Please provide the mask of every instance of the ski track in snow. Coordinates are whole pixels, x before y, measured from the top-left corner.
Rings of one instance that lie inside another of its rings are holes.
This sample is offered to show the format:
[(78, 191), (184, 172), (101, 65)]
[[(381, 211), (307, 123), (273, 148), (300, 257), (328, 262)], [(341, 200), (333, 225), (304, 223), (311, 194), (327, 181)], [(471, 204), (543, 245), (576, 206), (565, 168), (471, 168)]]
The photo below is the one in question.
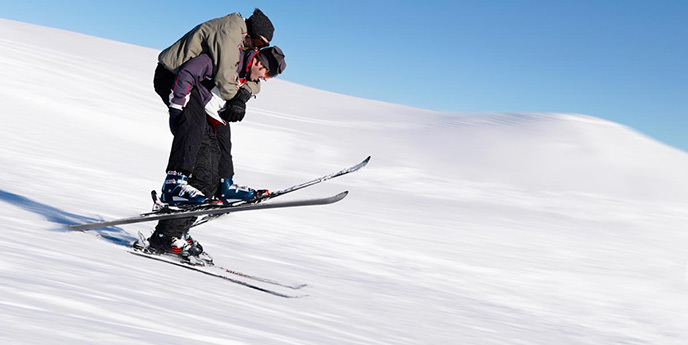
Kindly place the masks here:
[(306, 298), (284, 299), (184, 269), (129, 255), (125, 249), (139, 231), (150, 234), (155, 224), (146, 223), (82, 232), (68, 232), (66, 225), (135, 215), (150, 209), (149, 191), (161, 187), (170, 141), (165, 110), (150, 85), (157, 55), (155, 50), (12, 21), (0, 20), (0, 95), (4, 98), (0, 141), (0, 214), (5, 242), (0, 270), (0, 344), (152, 344), (189, 342), (205, 344), (684, 344), (688, 336), (686, 309), (688, 190), (688, 155), (623, 126), (587, 115), (522, 113), (478, 114), (446, 114), (335, 94), (272, 79), (249, 105), (245, 121), (232, 125), (237, 182), (255, 187), (277, 189), (333, 172), (372, 155), (371, 163), (361, 171), (294, 193), (296, 198), (329, 195), (348, 189), (351, 194), (340, 203), (319, 207), (237, 213), (194, 229), (193, 234), (223, 267), (282, 281), (307, 283)]

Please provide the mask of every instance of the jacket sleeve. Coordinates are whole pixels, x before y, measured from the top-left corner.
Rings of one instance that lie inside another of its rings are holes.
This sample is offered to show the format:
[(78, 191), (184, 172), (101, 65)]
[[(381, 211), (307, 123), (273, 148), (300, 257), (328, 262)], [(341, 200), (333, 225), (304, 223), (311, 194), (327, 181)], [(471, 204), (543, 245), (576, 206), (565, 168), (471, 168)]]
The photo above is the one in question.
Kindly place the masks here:
[(251, 92), (252, 95), (256, 95), (260, 92), (260, 88), (261, 86), (260, 81), (255, 82), (249, 81), (247, 81), (242, 87), (246, 88), (247, 89)]
[(204, 79), (212, 77), (213, 68), (212, 61), (209, 56), (205, 54), (202, 54), (186, 62), (180, 69), (175, 80), (170, 98), (170, 108), (182, 109), (188, 101), (192, 88)]

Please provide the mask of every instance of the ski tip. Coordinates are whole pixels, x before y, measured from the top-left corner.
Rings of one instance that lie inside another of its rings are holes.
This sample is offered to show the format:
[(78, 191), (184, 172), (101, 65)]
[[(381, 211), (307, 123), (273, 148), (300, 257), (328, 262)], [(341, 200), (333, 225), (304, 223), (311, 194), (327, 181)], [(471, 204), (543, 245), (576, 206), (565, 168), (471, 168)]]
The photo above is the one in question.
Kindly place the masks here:
[(368, 156), (368, 157), (359, 163), (352, 167), (348, 169), (344, 169), (347, 171), (345, 173), (353, 172), (358, 170), (366, 166), (369, 162), (371, 158), (371, 156)]
[(348, 195), (349, 191), (344, 191), (334, 196), (333, 199), (336, 201), (342, 200), (343, 199)]

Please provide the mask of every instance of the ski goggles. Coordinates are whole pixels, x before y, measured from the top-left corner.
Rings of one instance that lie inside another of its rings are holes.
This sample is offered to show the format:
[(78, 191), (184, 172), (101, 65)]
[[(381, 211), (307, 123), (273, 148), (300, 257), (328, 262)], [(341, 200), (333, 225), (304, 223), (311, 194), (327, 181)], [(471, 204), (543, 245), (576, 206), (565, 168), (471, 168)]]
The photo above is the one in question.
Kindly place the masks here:
[(268, 47), (270, 44), (264, 37), (260, 36), (256, 37), (251, 37), (252, 43), (255, 48), (258, 49), (266, 47)]

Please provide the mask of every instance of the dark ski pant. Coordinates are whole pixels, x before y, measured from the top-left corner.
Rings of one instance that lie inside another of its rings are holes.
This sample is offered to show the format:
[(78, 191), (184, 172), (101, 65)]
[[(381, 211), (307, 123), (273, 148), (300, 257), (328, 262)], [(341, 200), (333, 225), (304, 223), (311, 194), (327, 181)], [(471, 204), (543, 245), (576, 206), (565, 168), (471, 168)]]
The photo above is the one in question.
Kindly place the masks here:
[[(208, 197), (214, 196), (219, 184), (219, 178), (232, 178), (234, 173), (231, 154), (230, 127), (221, 125), (214, 126), (209, 123), (198, 91), (194, 88), (191, 93), (189, 100), (178, 120), (175, 134), (168, 162), (167, 171), (171, 170), (190, 174), (188, 182), (193, 186), (197, 188)], [(174, 237), (181, 238), (184, 233), (188, 232), (196, 217), (178, 219), (162, 220), (158, 222), (155, 232), (163, 234), (170, 238)], [(176, 76), (159, 64), (154, 77), (154, 88), (165, 104), (169, 105), (169, 95)]]
[[(231, 153), (231, 130), (229, 124), (213, 126), (209, 122), (198, 91), (195, 87), (191, 92), (189, 100), (182, 113), (177, 120), (175, 133), (166, 170), (181, 172), (188, 176), (193, 173), (196, 163), (197, 156), (206, 127), (212, 127), (217, 137), (217, 141), (221, 156), (218, 167), (220, 178), (232, 178), (234, 174), (233, 159)], [(154, 88), (165, 104), (169, 106), (169, 96), (176, 76), (161, 65), (157, 66), (154, 77)]]
[[(204, 130), (197, 154), (196, 159), (196, 164), (188, 182), (192, 185), (197, 188), (208, 197), (214, 196), (218, 188), (220, 177), (218, 168), (221, 158), (219, 145), (217, 137), (211, 126), (205, 126)], [(165, 235), (169, 238), (175, 237), (182, 238), (182, 235), (188, 232), (196, 217), (165, 220), (160, 220), (156, 226), (155, 233), (160, 233)]]

